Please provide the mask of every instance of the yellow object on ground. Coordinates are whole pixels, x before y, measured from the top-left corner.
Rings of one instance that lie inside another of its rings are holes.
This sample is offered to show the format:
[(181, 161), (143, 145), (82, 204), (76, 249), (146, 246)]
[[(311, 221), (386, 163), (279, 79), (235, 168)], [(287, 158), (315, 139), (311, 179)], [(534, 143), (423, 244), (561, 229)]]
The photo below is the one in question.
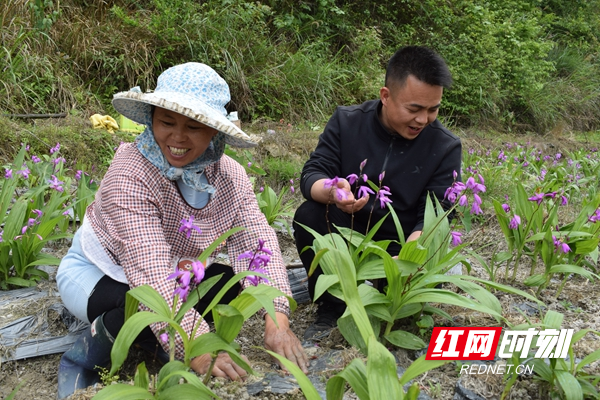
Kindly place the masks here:
[(119, 120), (120, 130), (123, 131), (133, 133), (140, 133), (144, 131), (145, 127), (145, 126), (137, 123), (129, 119), (122, 115), (119, 116)]
[(119, 126), (116, 121), (108, 115), (93, 114), (90, 118), (90, 120), (94, 129), (106, 129), (109, 133), (114, 134), (115, 131), (119, 129)]

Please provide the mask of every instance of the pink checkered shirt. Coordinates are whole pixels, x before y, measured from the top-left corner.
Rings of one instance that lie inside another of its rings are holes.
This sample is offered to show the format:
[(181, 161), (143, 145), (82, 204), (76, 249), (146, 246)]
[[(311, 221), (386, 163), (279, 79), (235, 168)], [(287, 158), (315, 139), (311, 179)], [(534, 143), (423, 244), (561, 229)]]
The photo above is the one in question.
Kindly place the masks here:
[[(208, 181), (216, 190), (208, 204), (202, 209), (194, 209), (187, 204), (179, 193), (176, 183), (162, 176), (157, 168), (141, 155), (134, 144), (128, 143), (120, 146), (104, 178), (93, 202), (88, 208), (86, 216), (105, 251), (114, 263), (122, 267), (131, 288), (146, 284), (155, 288), (171, 304), (175, 281), (165, 279), (173, 272), (172, 259), (176, 257), (196, 257), (219, 236), (230, 228), (242, 226), (246, 229), (231, 236), (227, 241), (227, 250), (235, 273), (248, 269), (248, 259), (237, 261), (238, 254), (256, 248), (260, 237), (273, 254), (267, 268), (270, 279), (268, 283), (291, 296), (289, 282), (275, 233), (258, 207), (252, 187), (243, 167), (226, 155), (205, 170)], [(189, 239), (179, 230), (181, 219), (189, 219), (190, 214), (194, 216), (194, 224), (202, 229), (202, 235), (193, 229)], [(183, 318), (181, 325), (186, 332), (190, 332), (194, 323), (201, 317), (193, 308)], [(289, 315), (289, 305), (286, 298), (280, 297), (274, 300), (275, 310)], [(184, 351), (181, 338), (176, 336), (176, 357), (183, 360)], [(158, 323), (150, 326), (157, 337), (166, 324)], [(204, 320), (197, 335), (210, 331)], [(249, 284), (245, 279), (242, 284), (245, 288)], [(168, 353), (168, 345), (162, 345)], [(224, 246), (220, 245), (215, 254)]]

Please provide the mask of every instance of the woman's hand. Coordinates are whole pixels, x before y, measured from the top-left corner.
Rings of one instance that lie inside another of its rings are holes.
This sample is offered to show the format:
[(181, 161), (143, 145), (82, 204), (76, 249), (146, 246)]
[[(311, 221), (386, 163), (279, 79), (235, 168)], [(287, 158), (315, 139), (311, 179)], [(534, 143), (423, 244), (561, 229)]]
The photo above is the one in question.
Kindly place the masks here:
[[(289, 327), (289, 321), (287, 315), (276, 311), (277, 322), (279, 326), (278, 329), (274, 322), (267, 314), (265, 317), (266, 321), (265, 332), (265, 348), (283, 356), (297, 365), (304, 373), (308, 373), (308, 367), (309, 365), (308, 358), (301, 344), (301, 343)], [(277, 359), (276, 361), (284, 371), (288, 371)]]
[[(231, 358), (228, 353), (223, 352), (218, 355), (212, 370), (212, 375), (216, 377), (226, 377), (232, 380), (244, 379), (247, 375), (247, 372), (235, 363)], [(212, 359), (211, 354), (205, 354), (194, 358), (191, 362), (190, 365), (195, 372), (202, 375), (206, 374), (211, 363)], [(249, 363), (248, 359), (244, 355), (240, 356), (247, 362)]]

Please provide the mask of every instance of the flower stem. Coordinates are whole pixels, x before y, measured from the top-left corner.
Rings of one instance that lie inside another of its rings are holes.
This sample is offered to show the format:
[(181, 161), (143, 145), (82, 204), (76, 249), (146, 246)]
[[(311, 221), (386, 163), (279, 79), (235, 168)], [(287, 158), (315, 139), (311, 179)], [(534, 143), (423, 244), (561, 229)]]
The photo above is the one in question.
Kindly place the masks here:
[(204, 385), (208, 385), (209, 382), (212, 375), (212, 369), (213, 369), (216, 362), (217, 357), (212, 357), (212, 354), (211, 356), (212, 358), (211, 363), (207, 371), (203, 381)]

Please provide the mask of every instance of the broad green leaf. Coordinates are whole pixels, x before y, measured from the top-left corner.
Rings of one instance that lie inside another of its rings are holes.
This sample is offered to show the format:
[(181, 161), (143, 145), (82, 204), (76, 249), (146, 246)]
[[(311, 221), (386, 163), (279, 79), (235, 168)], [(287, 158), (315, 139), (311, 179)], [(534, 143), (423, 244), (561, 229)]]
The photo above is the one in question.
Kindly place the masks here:
[(149, 393), (147, 389), (143, 389), (139, 387), (121, 383), (117, 383), (105, 387), (92, 398), (95, 400), (135, 400), (154, 399), (153, 394)]
[(248, 364), (230, 344), (214, 333), (208, 332), (210, 333), (205, 333), (196, 338), (190, 343), (189, 356), (190, 359), (200, 355), (209, 353), (213, 354), (222, 351), (227, 351), (228, 353), (235, 363), (249, 373), (254, 373)]
[(285, 367), (288, 371), (292, 373), (296, 379), (303, 393), (308, 400), (321, 400), (321, 397), (316, 389), (310, 380), (306, 376), (302, 371), (296, 364), (284, 357), (274, 352), (265, 349), (265, 351), (273, 357), (280, 361)]
[(398, 347), (413, 350), (418, 350), (427, 347), (427, 345), (422, 339), (415, 335), (409, 332), (400, 330), (390, 332), (390, 334), (384, 336), (388, 341)]
[(564, 315), (561, 313), (557, 312), (553, 310), (548, 310), (545, 315), (543, 319), (543, 323), (545, 327), (553, 329), (560, 329), (561, 326), (564, 319)]
[(404, 394), (402, 387), (398, 381), (396, 361), (393, 355), (372, 335), (368, 340), (367, 380), (370, 398), (375, 399), (402, 399)]
[(148, 390), (149, 386), (149, 374), (144, 362), (141, 362), (136, 369), (136, 372), (134, 378), (134, 385), (143, 389)]
[(383, 263), (380, 258), (378, 258), (360, 264), (357, 268), (357, 280), (361, 280), (378, 279), (385, 277), (385, 272), (384, 268)]
[(236, 227), (230, 229), (221, 235), (217, 238), (202, 252), (198, 258), (204, 265), (208, 258), (216, 249), (219, 246), (229, 237), (234, 234), (245, 229), (244, 227)]
[(179, 385), (180, 379), (176, 372), (183, 372), (189, 369), (184, 363), (178, 360), (173, 360), (163, 365), (159, 372), (157, 382), (156, 384), (158, 392), (159, 391), (163, 390), (171, 386)]
[(551, 267), (548, 272), (551, 273), (574, 273), (580, 275), (589, 280), (593, 280), (595, 278), (600, 278), (599, 276), (579, 266), (567, 264), (558, 264)]
[(447, 360), (425, 360), (425, 354), (414, 361), (406, 370), (399, 380), (400, 384), (404, 385), (410, 381), (423, 373), (436, 368), (447, 363)]
[(416, 241), (406, 242), (400, 251), (398, 255), (398, 260), (409, 261), (416, 264), (420, 265), (424, 263), (427, 257), (427, 249), (422, 246)]
[(342, 400), (345, 390), (345, 382), (348, 382), (360, 400), (370, 400), (370, 398), (367, 383), (367, 371), (363, 362), (355, 357), (345, 369), (327, 381), (326, 392), (326, 396), (328, 400)]
[(329, 252), (335, 259), (335, 268), (340, 279), (340, 283), (348, 309), (354, 319), (363, 339), (366, 344), (369, 337), (374, 336), (374, 333), (365, 309), (362, 303), (356, 284), (356, 277), (353, 263), (348, 253), (340, 250), (334, 249)]
[[(177, 369), (172, 371), (161, 380), (159, 378), (159, 383), (158, 398), (168, 400), (180, 398), (185, 399), (194, 399), (198, 398), (203, 399), (208, 399), (217, 398), (219, 397), (203, 384), (203, 383), (197, 375), (189, 371), (189, 367), (184, 369)], [(168, 382), (176, 382), (173, 385), (163, 386), (162, 385), (165, 380)], [(185, 381), (184, 385), (179, 382), (182, 377)]]
[(336, 321), (339, 330), (342, 335), (350, 345), (354, 347), (360, 351), (364, 354), (367, 354), (367, 347), (361, 334), (361, 333), (356, 324), (356, 322), (349, 313), (346, 313)]
[(555, 370), (554, 372), (558, 383), (565, 395), (565, 400), (583, 400), (583, 395), (580, 384), (575, 377), (566, 371), (559, 370)]
[(314, 297), (313, 301), (315, 301), (325, 293), (330, 288), (334, 285), (339, 284), (339, 279), (337, 275), (327, 275), (323, 274), (318, 277), (315, 286)]
[(135, 298), (141, 303), (147, 307), (161, 316), (167, 318), (171, 318), (171, 309), (165, 300), (155, 289), (148, 285), (142, 285), (129, 290), (128, 293), (131, 296)]
[(139, 310), (139, 301), (129, 293), (131, 292), (129, 290), (126, 294), (125, 311), (125, 321), (126, 321)]
[(186, 399), (199, 399), (197, 400), (219, 398), (217, 395), (212, 392), (207, 388), (202, 389), (188, 383), (189, 384), (180, 384), (171, 386), (162, 391), (158, 395), (158, 399), (161, 400)]
[(593, 352), (582, 359), (577, 365), (575, 372), (579, 371), (586, 366), (600, 359), (600, 349)]
[(124, 324), (116, 338), (111, 351), (111, 359), (112, 363), (110, 372), (110, 376), (114, 375), (126, 359), (130, 347), (139, 334), (145, 327), (158, 322), (165, 322), (170, 324), (184, 338), (188, 336), (175, 321), (167, 317), (161, 316), (155, 313), (146, 311), (141, 311), (130, 317)]
[(228, 343), (232, 342), (238, 335), (244, 323), (244, 317), (236, 308), (225, 304), (219, 304), (212, 309), (212, 313), (214, 320), (215, 332)]
[(433, 303), (452, 304), (457, 306), (471, 309), (486, 313), (498, 318), (503, 318), (501, 314), (496, 311), (485, 306), (478, 302), (448, 291), (441, 289), (420, 289), (412, 292), (407, 295), (406, 304), (417, 303), (426, 303), (430, 302)]
[(553, 372), (549, 366), (541, 359), (532, 359), (526, 364), (533, 365), (533, 369), (534, 373), (541, 377), (544, 380), (549, 383), (553, 381)]
[(530, 276), (523, 281), (523, 282), (526, 286), (533, 287), (537, 287), (543, 285), (546, 281), (546, 276), (542, 274), (536, 274), (531, 276)]

